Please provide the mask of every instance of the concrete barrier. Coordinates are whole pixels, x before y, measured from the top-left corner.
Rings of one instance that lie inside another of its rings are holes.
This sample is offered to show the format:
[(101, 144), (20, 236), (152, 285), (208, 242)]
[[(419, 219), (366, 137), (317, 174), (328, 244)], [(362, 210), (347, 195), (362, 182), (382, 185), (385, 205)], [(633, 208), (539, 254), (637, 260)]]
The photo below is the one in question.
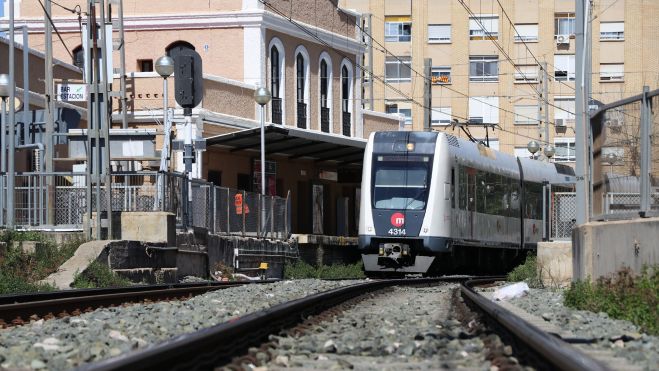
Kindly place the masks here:
[(572, 279), (573, 271), (572, 245), (571, 241), (553, 241), (551, 242), (538, 242), (537, 249), (537, 256), (538, 272), (543, 283), (547, 287), (564, 287), (569, 286)]
[(573, 230), (573, 280), (594, 279), (614, 273), (623, 267), (628, 267), (638, 274), (645, 265), (654, 265), (659, 264), (659, 218), (649, 218), (621, 221), (593, 222), (579, 226)]

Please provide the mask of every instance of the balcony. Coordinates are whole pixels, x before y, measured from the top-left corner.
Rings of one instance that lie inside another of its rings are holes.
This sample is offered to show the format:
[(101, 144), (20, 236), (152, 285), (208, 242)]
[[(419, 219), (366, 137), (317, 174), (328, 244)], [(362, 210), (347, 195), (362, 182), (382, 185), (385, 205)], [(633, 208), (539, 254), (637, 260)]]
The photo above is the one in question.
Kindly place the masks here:
[(282, 123), (282, 99), (280, 98), (273, 97), (272, 100), (272, 122), (275, 124), (281, 125)]
[(324, 132), (330, 132), (330, 109), (325, 107), (321, 107), (321, 131)]
[(299, 128), (306, 129), (306, 124), (307, 120), (306, 113), (306, 109), (307, 105), (305, 103), (301, 102), (297, 102), (297, 127)]
[(343, 112), (342, 115), (342, 134), (345, 136), (350, 136), (351, 132), (351, 113), (349, 112)]

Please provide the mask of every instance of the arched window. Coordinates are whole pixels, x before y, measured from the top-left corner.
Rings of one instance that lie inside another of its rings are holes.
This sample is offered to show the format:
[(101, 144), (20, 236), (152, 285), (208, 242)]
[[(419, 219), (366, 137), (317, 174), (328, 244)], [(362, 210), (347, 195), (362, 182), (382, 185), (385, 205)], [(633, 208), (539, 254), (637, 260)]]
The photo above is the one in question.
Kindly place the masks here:
[(183, 50), (195, 50), (195, 47), (191, 44), (185, 41), (183, 41), (179, 40), (170, 44), (170, 45), (166, 47), (166, 53), (167, 55), (175, 60), (178, 55), (180, 55)]
[(332, 132), (332, 61), (329, 54), (326, 52), (322, 52), (320, 56), (319, 71), (319, 81), (320, 129), (324, 132)]
[(270, 88), (272, 96), (271, 106), (271, 121), (276, 124), (283, 124), (285, 120), (285, 55), (284, 45), (279, 38), (273, 37), (270, 41), (268, 49), (269, 51), (269, 68)]
[(305, 72), (304, 74), (305, 61), (303, 55), (300, 53), (298, 53), (296, 59), (296, 82), (297, 80), (296, 89), (297, 92), (296, 97), (298, 103), (304, 103), (305, 97)]
[(344, 59), (341, 65), (341, 95), (342, 127), (342, 135), (349, 136), (351, 135), (352, 111), (352, 96), (353, 92), (352, 85), (352, 64), (346, 59)]
[(300, 45), (295, 51), (295, 70), (296, 76), (295, 80), (296, 88), (296, 122), (298, 128), (310, 128), (308, 123), (309, 117), (309, 55), (305, 47)]
[(270, 51), (271, 73), (271, 85), (272, 103), (271, 107), (272, 117), (272, 122), (276, 124), (282, 124), (282, 102), (280, 94), (281, 75), (280, 72), (280, 57), (278, 48), (273, 44)]
[(82, 69), (84, 69), (84, 58), (85, 60), (84, 54), (84, 50), (81, 44), (72, 51), (73, 57), (73, 62), (72, 60), (73, 65)]

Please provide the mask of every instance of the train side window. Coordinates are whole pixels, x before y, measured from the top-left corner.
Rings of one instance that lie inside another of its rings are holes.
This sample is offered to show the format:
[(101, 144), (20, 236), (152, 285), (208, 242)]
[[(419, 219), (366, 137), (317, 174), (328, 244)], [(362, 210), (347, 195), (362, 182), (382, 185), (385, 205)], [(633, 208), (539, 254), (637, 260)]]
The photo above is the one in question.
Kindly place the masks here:
[(461, 166), (460, 165), (458, 173), (458, 185), (457, 189), (458, 195), (458, 207), (463, 210), (467, 210), (468, 199), (468, 195), (467, 193), (468, 189), (467, 182), (467, 173), (465, 167)]

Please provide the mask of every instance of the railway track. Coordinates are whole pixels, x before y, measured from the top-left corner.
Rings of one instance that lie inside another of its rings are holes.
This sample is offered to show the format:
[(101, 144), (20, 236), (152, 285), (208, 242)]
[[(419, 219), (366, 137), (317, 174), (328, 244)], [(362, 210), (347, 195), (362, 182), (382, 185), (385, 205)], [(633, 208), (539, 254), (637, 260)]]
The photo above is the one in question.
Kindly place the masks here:
[[(10, 295), (0, 296), (0, 328), (19, 325), (31, 320), (69, 316), (91, 311), (98, 308), (117, 306), (132, 303), (150, 302), (165, 300), (184, 299), (211, 291), (247, 284), (251, 284), (254, 282), (210, 282), (206, 283), (191, 283), (181, 284), (138, 286), (102, 289), (81, 289), (30, 294)], [(269, 280), (257, 282), (267, 283), (276, 281)]]
[[(313, 316), (315, 321), (331, 318), (336, 315), (340, 315), (343, 309), (337, 307), (350, 300), (366, 300), (359, 298), (370, 293), (395, 287), (441, 285), (460, 280), (455, 278), (426, 278), (368, 281), (319, 293), (270, 307), (197, 332), (179, 336), (145, 349), (95, 363), (82, 366), (81, 370), (101, 370), (212, 369), (223, 365), (240, 369), (246, 363), (264, 363), (253, 356), (256, 348), (266, 351), (273, 334), (281, 334), (282, 329), (291, 329)], [(566, 343), (530, 325), (474, 291), (473, 286), (495, 281), (491, 278), (487, 280), (475, 280), (463, 282), (460, 287), (463, 297), (495, 322), (498, 327), (504, 328), (517, 339), (516, 343), (528, 348), (542, 368), (569, 370), (606, 370), (604, 366)], [(303, 331), (310, 326), (303, 326), (294, 331)]]

